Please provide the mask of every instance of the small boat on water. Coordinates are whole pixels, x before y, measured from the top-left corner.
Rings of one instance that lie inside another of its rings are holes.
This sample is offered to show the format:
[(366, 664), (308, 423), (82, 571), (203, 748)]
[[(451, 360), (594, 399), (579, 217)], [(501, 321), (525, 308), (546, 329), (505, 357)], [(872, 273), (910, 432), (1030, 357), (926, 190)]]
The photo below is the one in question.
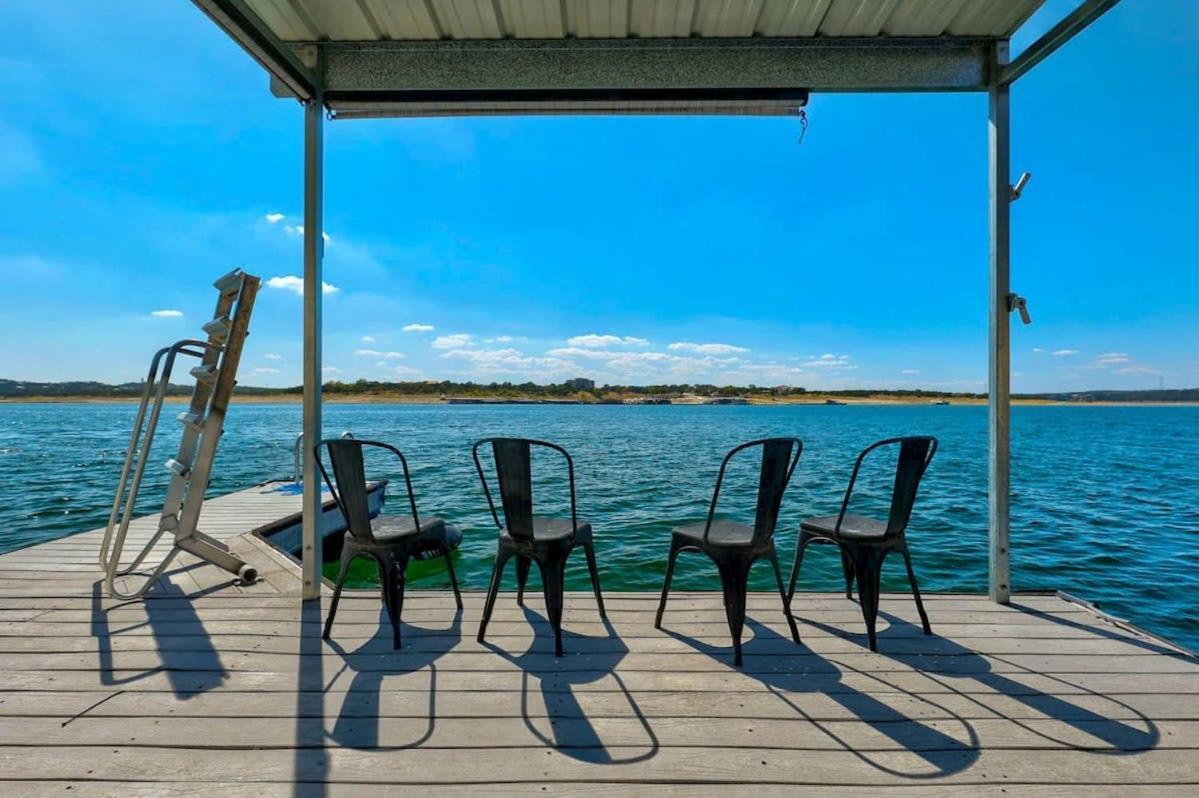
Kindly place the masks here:
[(937, 400), (933, 400), (930, 404), (937, 406), (943, 406), (950, 405), (950, 401), (946, 399), (941, 399)]
[(824, 401), (824, 405), (833, 406), (842, 406), (846, 404), (845, 402), (829, 398)]

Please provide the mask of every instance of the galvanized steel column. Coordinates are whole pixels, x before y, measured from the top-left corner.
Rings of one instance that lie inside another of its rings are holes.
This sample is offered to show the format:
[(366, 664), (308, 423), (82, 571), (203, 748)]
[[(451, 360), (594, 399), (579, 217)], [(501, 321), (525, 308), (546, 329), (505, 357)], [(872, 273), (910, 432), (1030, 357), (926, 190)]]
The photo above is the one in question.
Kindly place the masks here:
[(322, 367), (321, 363), (323, 262), (323, 87), (318, 87), (316, 93), (305, 105), (304, 187), (303, 360), (303, 452), (302, 549), (303, 599), (319, 598), (322, 569), (322, 548), (319, 536), (319, 522), (321, 514), (321, 480), (313, 450), (322, 437), (321, 389)]
[(995, 46), (989, 91), (989, 202), (990, 230), (989, 284), (989, 363), (988, 386), (989, 428), (989, 595), (993, 601), (1004, 604), (1010, 601), (1009, 499), (1010, 495), (1010, 310), (1009, 306), (1010, 240), (1010, 143), (1009, 86), (998, 82), (999, 69), (1008, 62), (1008, 43), (999, 41)]

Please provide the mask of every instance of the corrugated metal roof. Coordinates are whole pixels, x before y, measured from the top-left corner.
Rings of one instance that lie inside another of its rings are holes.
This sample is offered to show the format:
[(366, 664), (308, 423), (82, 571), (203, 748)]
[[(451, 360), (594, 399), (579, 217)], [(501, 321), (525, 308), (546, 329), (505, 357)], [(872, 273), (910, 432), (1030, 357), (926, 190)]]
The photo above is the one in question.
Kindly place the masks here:
[(331, 41), (611, 38), (766, 37), (963, 37), (1006, 38), (1043, 4), (1044, 0), (246, 0), (248, 4), (281, 40), (290, 42)]

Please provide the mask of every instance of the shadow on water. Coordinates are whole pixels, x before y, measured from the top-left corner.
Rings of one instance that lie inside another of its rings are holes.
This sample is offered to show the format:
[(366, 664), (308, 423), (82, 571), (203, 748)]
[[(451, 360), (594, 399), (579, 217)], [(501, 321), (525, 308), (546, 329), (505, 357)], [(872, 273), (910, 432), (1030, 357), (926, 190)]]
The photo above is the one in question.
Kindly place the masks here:
[[(839, 747), (881, 772), (907, 779), (927, 779), (943, 777), (966, 769), (976, 761), (980, 753), (978, 736), (971, 723), (925, 695), (889, 685), (888, 689), (935, 708), (961, 726), (965, 739), (960, 739), (906, 715), (872, 695), (855, 689), (844, 682), (842, 666), (828, 660), (755, 620), (747, 617), (746, 626), (754, 635), (745, 648), (745, 666), (739, 671), (746, 676), (761, 682), (768, 690), (823, 733)], [(901, 769), (874, 759), (861, 743), (844, 739), (832, 726), (806, 712), (792, 696), (804, 693), (822, 693), (872, 729), (891, 740), (902, 750), (912, 753), (926, 764), (920, 769)], [(726, 665), (731, 661), (731, 646), (706, 643), (663, 626), (665, 633)], [(794, 651), (795, 656), (755, 654), (755, 650)]]
[[(659, 741), (636, 700), (616, 670), (629, 651), (607, 618), (602, 619), (607, 635), (602, 638), (580, 635), (563, 628), (564, 658), (553, 658), (553, 631), (546, 617), (524, 606), (523, 612), (535, 635), (529, 650), (516, 656), (488, 641), (485, 646), (521, 670), (521, 707), (523, 723), (534, 737), (563, 754), (587, 763), (604, 765), (631, 764), (652, 759), (659, 751)], [(646, 746), (643, 751), (626, 757), (615, 757), (598, 732), (573, 687), (610, 678), (616, 685), (646, 735)], [(539, 729), (531, 711), (530, 691), (538, 688), (548, 718), (549, 730)]]
[[(187, 569), (181, 569), (163, 575), (144, 599), (125, 601), (105, 607), (103, 580), (98, 580), (92, 587), (90, 629), (97, 641), (100, 677), (103, 684), (111, 686), (127, 685), (158, 673), (164, 673), (178, 699), (186, 700), (200, 693), (219, 687), (228, 678), (219, 655), (201, 621), (191, 600), (225, 589), (227, 585), (216, 586), (196, 593), (185, 593), (170, 577)], [(134, 670), (122, 667), (113, 646), (114, 637), (149, 628), (154, 640), (154, 651), (160, 658), (160, 665), (144, 669), (127, 676), (117, 677), (117, 671)], [(108, 613), (130, 607), (141, 607), (145, 610), (146, 620), (113, 627)]]
[[(917, 628), (905, 620), (881, 611), (878, 616), (888, 624), (878, 635), (878, 653), (919, 673), (985, 711), (995, 713), (1032, 734), (1061, 747), (1098, 753), (1121, 754), (1143, 751), (1155, 747), (1160, 738), (1160, 732), (1152, 720), (1126, 703), (1052, 674), (1042, 674), (995, 655), (985, 657), (945, 637), (914, 637)], [(961, 689), (962, 680), (968, 680), (1021, 703), (1050, 719), (1062, 722), (1097, 740), (1097, 744), (1082, 744), (1058, 738), (1021, 719), (1001, 712), (974, 694)], [(1048, 679), (1066, 688), (1106, 702), (1136, 717), (1138, 725), (1107, 717), (1059, 696), (1044, 692), (993, 669), (992, 661), (1012, 666), (1023, 674)], [(929, 640), (928, 651), (919, 653), (893, 653), (887, 644), (914, 639)], [(826, 624), (808, 619), (807, 624), (844, 639), (864, 640), (864, 635), (854, 635)], [(1051, 619), (1094, 632), (1094, 627), (1085, 627), (1055, 616)], [(1022, 613), (1045, 615), (1020, 607)]]

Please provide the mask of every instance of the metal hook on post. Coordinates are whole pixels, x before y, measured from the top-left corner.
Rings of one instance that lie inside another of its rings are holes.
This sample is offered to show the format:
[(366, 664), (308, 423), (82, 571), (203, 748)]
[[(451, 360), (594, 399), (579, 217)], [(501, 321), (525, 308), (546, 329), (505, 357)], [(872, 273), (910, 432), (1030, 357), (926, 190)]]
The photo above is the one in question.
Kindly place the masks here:
[(1016, 184), (1010, 187), (1010, 201), (1015, 201), (1019, 199), (1024, 189), (1031, 177), (1031, 173), (1025, 170), (1021, 175)]
[(1022, 322), (1025, 326), (1031, 324), (1031, 317), (1028, 310), (1026, 298), (1014, 293), (1007, 294), (1007, 308), (1009, 313), (1013, 311), (1018, 311)]

